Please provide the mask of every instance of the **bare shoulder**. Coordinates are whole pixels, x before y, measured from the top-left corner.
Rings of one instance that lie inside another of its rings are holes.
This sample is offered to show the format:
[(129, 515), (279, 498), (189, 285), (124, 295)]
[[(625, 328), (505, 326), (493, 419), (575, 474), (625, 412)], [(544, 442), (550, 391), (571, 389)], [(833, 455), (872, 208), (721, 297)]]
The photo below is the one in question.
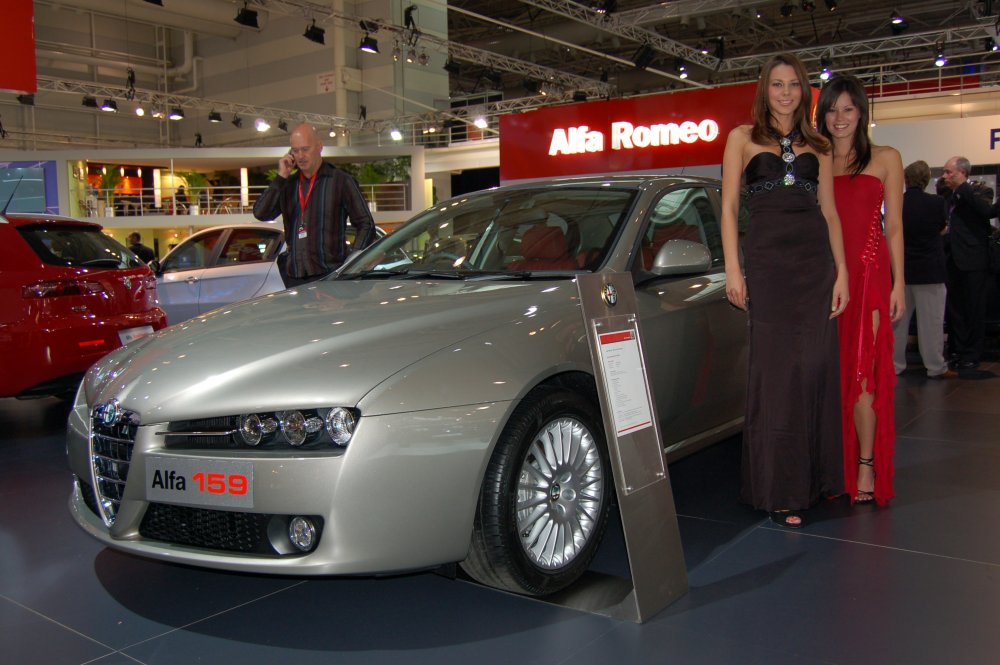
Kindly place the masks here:
[(901, 163), (901, 157), (899, 151), (890, 146), (876, 145), (872, 145), (872, 161), (885, 167), (890, 168)]
[(752, 125), (739, 125), (731, 130), (726, 141), (740, 144), (740, 145), (750, 142)]

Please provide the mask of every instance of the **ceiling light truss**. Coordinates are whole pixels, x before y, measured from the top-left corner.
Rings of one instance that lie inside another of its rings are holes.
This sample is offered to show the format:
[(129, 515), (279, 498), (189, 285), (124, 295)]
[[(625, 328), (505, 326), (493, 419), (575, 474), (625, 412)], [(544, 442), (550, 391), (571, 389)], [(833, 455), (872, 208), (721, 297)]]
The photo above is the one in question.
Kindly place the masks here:
[[(293, 111), (286, 109), (273, 108), (150, 91), (136, 88), (135, 101), (145, 106), (165, 110), (180, 109), (213, 112), (229, 115), (277, 118), (284, 118), (291, 123), (305, 122), (317, 126), (337, 125), (352, 129), (360, 130), (362, 125), (361, 121), (330, 115)], [(39, 75), (37, 79), (37, 90), (42, 91), (80, 94), (98, 98), (122, 97), (126, 87), (121, 86), (57, 79)]]
[[(420, 42), (425, 48), (439, 52), (445, 55), (495, 69), (510, 72), (556, 83), (568, 88), (584, 90), (590, 95), (608, 97), (615, 91), (609, 84), (582, 76), (572, 75), (558, 69), (538, 65), (455, 42), (421, 31), (419, 35)], [(259, 0), (249, 2), (250, 7), (264, 8), (275, 13), (304, 16), (319, 21), (329, 20), (352, 29), (357, 29), (359, 18), (316, 3), (303, 0), (268, 0), (266, 4)], [(412, 35), (412, 30), (377, 19), (360, 19), (370, 26), (397, 36), (405, 44)], [(455, 11), (456, 7), (449, 7), (449, 11)]]
[(612, 34), (627, 38), (640, 44), (646, 44), (663, 53), (673, 57), (683, 57), (687, 62), (697, 64), (709, 69), (715, 69), (720, 61), (713, 56), (704, 54), (692, 47), (662, 36), (658, 33), (644, 28), (633, 19), (628, 18), (626, 14), (617, 14), (599, 16), (585, 6), (572, 2), (560, 0), (521, 0), (524, 4), (531, 5), (591, 26)]
[[(968, 41), (973, 44), (973, 50), (978, 50), (983, 38), (995, 36), (993, 22), (989, 21), (977, 26), (930, 31), (887, 38), (877, 38), (799, 49), (794, 49), (795, 54), (808, 65), (813, 61), (819, 62), (821, 56), (828, 55), (833, 59), (850, 58), (868, 55), (883, 55), (901, 50), (920, 49), (935, 50), (942, 41), (950, 46)], [(757, 70), (778, 52), (730, 58), (723, 61), (720, 69), (723, 73), (750, 69)]]

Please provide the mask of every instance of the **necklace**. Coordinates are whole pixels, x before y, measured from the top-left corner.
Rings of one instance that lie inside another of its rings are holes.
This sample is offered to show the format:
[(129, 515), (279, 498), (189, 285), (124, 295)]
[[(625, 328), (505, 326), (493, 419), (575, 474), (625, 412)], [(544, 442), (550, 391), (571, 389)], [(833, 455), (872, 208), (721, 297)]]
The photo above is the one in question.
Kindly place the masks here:
[(792, 149), (792, 144), (799, 134), (798, 129), (794, 129), (788, 134), (783, 136), (773, 129), (771, 129), (771, 134), (778, 142), (781, 152), (780, 157), (785, 164), (786, 172), (782, 180), (782, 184), (787, 187), (795, 185), (796, 180), (794, 173), (794, 163), (796, 156)]

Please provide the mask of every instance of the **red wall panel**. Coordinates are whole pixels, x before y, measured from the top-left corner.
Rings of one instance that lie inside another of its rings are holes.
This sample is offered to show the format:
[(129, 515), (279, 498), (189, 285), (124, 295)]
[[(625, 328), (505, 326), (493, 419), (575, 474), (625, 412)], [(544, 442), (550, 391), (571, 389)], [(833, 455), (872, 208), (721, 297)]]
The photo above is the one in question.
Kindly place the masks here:
[(0, 67), (0, 89), (33, 93), (37, 90), (33, 5), (32, 0), (3, 0), (3, 14), (0, 20), (0, 42), (3, 46), (3, 63)]

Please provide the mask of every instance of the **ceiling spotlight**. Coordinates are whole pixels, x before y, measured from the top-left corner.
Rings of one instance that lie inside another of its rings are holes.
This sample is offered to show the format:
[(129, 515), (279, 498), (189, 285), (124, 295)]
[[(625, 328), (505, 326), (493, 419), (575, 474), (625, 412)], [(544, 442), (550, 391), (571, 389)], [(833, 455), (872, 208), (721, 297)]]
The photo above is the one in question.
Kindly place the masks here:
[(821, 80), (826, 81), (831, 77), (832, 73), (830, 68), (832, 64), (831, 58), (825, 55), (820, 58), (821, 71), (819, 76)]
[(262, 133), (268, 131), (270, 128), (270, 124), (263, 118), (257, 118), (255, 122), (255, 127), (257, 131)]
[(176, 121), (181, 120), (185, 118), (184, 112), (181, 108), (175, 107), (169, 112), (168, 119)]
[(360, 50), (368, 53), (379, 54), (378, 41), (367, 33), (366, 32), (359, 45)]
[(725, 56), (725, 40), (723, 36), (719, 36), (714, 53), (714, 57), (719, 60), (723, 60)]
[(480, 129), (486, 129), (488, 126), (488, 122), (485, 117), (480, 115), (475, 118), (473, 122), (474, 126)]
[(403, 135), (399, 128), (395, 127), (392, 127), (389, 132), (392, 140), (397, 141), (402, 141)]
[(158, 110), (153, 110), (151, 114), (153, 118), (160, 119), (164, 118), (165, 116), (164, 112), (162, 110), (156, 109)]
[(801, 0), (801, 7), (804, 12), (813, 12), (816, 8), (814, 0)]
[(599, 14), (605, 15), (610, 14), (616, 11), (618, 5), (617, 0), (603, 0), (594, 7), (594, 11)]
[(337, 134), (337, 132), (335, 129), (331, 128), (328, 133), (329, 138), (336, 138)]
[(828, 9), (828, 11), (832, 11), (831, 12), (836, 10), (838, 6), (838, 4), (836, 0), (825, 0), (825, 3)]
[(288, 126), (285, 120), (283, 119), (279, 119), (278, 126), (279, 130), (286, 132), (288, 132)]
[(942, 67), (946, 65), (948, 61), (943, 52), (944, 51), (939, 51), (936, 56), (934, 64), (938, 67)]
[(244, 7), (239, 10), (238, 13), (234, 19), (234, 21), (244, 26), (252, 28), (259, 29), (258, 20), (258, 15), (257, 11), (248, 9), (248, 2), (244, 2)]
[(460, 74), (461, 70), (460, 64), (454, 61), (449, 58), (445, 63), (443, 67), (448, 73), (456, 76)]
[(221, 113), (213, 110), (209, 113), (208, 118), (209, 122), (218, 123), (222, 122), (222, 118)]
[(1000, 45), (999, 47), (995, 39), (991, 37), (987, 37), (984, 42), (984, 50), (989, 51), (996, 51), (1000, 50)]
[(780, 13), (782, 17), (789, 17), (795, 11), (795, 6), (790, 2), (785, 2), (780, 9)]
[(141, 105), (137, 105), (134, 110), (135, 114), (139, 117), (143, 117), (145, 115), (145, 111), (143, 107)]
[(32, 106), (35, 104), (35, 98), (34, 94), (21, 94), (17, 96), (17, 100), (20, 104)]
[(583, 102), (587, 101), (588, 96), (586, 92), (581, 90), (578, 90), (573, 92), (572, 98), (573, 102)]
[(316, 26), (316, 22), (314, 18), (311, 25), (307, 26), (303, 34), (304, 37), (311, 41), (321, 45), (325, 45), (325, 29)]
[(484, 74), (484, 78), (492, 84), (496, 88), (502, 88), (503, 84), (503, 77), (501, 73), (495, 70), (489, 70)]
[(890, 28), (892, 36), (896, 36), (906, 31), (910, 27), (908, 22), (903, 16), (893, 12), (890, 22)]
[(406, 56), (406, 62), (411, 64), (417, 59), (417, 54), (415, 48), (411, 48), (408, 49)]
[(114, 99), (106, 98), (100, 108), (102, 111), (109, 112), (117, 112), (118, 110), (117, 102)]
[(402, 53), (400, 45), (398, 41), (394, 41), (393, 48), (391, 52), (392, 58), (394, 62), (399, 62), (402, 56)]
[(674, 63), (675, 69), (678, 73), (679, 78), (684, 79), (688, 78), (688, 74), (685, 62), (682, 58), (677, 58)]
[(233, 126), (237, 128), (241, 128), (242, 126), (242, 118), (236, 114), (234, 114), (231, 122)]
[(656, 54), (653, 48), (647, 44), (642, 44), (636, 51), (632, 59), (636, 68), (643, 69), (647, 68), (652, 63), (655, 58)]
[(538, 94), (540, 91), (540, 85), (538, 82), (531, 79), (525, 79), (522, 84), (525, 91), (531, 94)]
[(422, 66), (427, 66), (429, 62), (429, 57), (426, 52), (422, 50), (420, 54), (417, 59), (418, 64)]
[(82, 100), (82, 106), (90, 108), (98, 108), (98, 103), (95, 97), (87, 95), (85, 95)]

